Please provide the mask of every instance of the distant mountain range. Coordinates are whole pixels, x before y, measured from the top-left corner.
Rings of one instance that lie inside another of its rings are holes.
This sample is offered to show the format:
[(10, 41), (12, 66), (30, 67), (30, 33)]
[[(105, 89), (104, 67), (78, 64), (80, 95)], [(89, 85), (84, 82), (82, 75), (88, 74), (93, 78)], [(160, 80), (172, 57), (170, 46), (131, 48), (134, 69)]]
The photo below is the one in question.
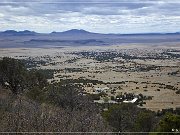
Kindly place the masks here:
[(27, 30), (21, 31), (9, 30), (1, 32), (0, 33), (0, 48), (13, 47), (50, 47), (71, 46), (97, 46), (112, 45), (129, 44), (134, 43), (153, 44), (160, 43), (164, 44), (165, 43), (180, 42), (180, 32), (172, 33), (148, 33), (128, 34), (106, 34), (89, 32), (81, 29), (71, 29), (71, 30), (60, 32), (43, 33), (39, 33), (32, 31)]
[(33, 35), (38, 34), (36, 32), (27, 30), (21, 31), (9, 30), (7, 30), (3, 32), (0, 32), (1, 35), (5, 35), (14, 36), (29, 35)]
[[(64, 35), (62, 34), (66, 35), (77, 34), (79, 35), (80, 34), (95, 34), (110, 35), (157, 35), (172, 34), (180, 34), (180, 32), (170, 33), (140, 33), (124, 34), (120, 34), (108, 33), (110, 34), (96, 33), (91, 32), (81, 29), (73, 29), (69, 30), (61, 32), (55, 32), (55, 31), (50, 33), (46, 33), (47, 34), (58, 35)], [(27, 30), (21, 31), (9, 30), (5, 30), (7, 31), (0, 32), (0, 35), (4, 35), (15, 36), (19, 36), (23, 35), (21, 36), (25, 35), (23, 36), (34, 35), (41, 34), (45, 34), (45, 33), (39, 33), (32, 31)]]

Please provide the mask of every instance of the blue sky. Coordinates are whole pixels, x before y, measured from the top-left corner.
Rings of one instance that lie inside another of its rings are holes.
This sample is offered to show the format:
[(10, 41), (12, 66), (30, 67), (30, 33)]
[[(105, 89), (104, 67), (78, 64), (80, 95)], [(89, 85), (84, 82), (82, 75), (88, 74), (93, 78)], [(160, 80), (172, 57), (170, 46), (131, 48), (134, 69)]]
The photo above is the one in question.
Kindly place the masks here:
[(88, 31), (103, 33), (136, 33), (169, 32), (180, 32), (180, 0), (68, 0), (70, 1), (64, 0), (1, 0), (0, 5), (0, 31), (11, 29), (18, 30), (24, 30), (26, 29), (34, 31), (41, 32), (45, 33), (55, 31), (63, 31), (71, 29), (84, 29)]

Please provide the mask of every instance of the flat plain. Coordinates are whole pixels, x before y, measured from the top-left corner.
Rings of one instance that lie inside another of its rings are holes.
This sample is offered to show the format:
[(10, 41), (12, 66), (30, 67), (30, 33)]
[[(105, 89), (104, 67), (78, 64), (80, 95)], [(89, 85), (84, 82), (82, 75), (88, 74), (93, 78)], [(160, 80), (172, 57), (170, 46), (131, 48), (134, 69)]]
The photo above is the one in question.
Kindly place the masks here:
[[(169, 108), (173, 108), (180, 107), (180, 94), (178, 94), (180, 90), (180, 44), (172, 45), (158, 45), (152, 46), (140, 44), (133, 44), (129, 45), (123, 44), (125, 45), (100, 46), (86, 47), (88, 46), (74, 47), (50, 48), (4, 48), (0, 49), (0, 57), (10, 57), (18, 59), (22, 59), (32, 61), (39, 64), (32, 68), (43, 69), (49, 69), (54, 70), (54, 77), (48, 80), (50, 83), (59, 82), (63, 80), (74, 79), (81, 79), (96, 80), (98, 83), (89, 83), (83, 85), (84, 93), (97, 94), (96, 88), (104, 89), (102, 88), (109, 88), (105, 91), (107, 99), (112, 102), (111, 98), (125, 93), (142, 94), (148, 97), (148, 96), (153, 98), (145, 101), (147, 102), (141, 106), (139, 106), (155, 111)], [(99, 101), (104, 102), (104, 96)]]

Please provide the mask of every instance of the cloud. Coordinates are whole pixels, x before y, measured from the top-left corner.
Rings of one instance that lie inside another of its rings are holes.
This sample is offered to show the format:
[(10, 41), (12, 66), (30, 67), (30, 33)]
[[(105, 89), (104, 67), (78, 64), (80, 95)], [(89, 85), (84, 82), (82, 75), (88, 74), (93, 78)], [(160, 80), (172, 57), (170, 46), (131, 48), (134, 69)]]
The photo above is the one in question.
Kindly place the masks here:
[(73, 0), (69, 1), (63, 0), (44, 0), (43, 2), (39, 0), (33, 0), (26, 2), (23, 0), (16, 0), (10, 1), (2, 0), (0, 4), (0, 23), (1, 27), (0, 30), (13, 29), (22, 30), (27, 29), (34, 30), (40, 32), (62, 31), (65, 30), (75, 28), (85, 29), (90, 31), (106, 33), (128, 33), (151, 32), (171, 32), (180, 31), (179, 29), (177, 29), (180, 25), (180, 2), (174, 0), (173, 2), (169, 0), (155, 0), (136, 0), (132, 1), (124, 0), (110, 0), (112, 1), (105, 0), (101, 0), (97, 1), (93, 0), (89, 1), (81, 0)]

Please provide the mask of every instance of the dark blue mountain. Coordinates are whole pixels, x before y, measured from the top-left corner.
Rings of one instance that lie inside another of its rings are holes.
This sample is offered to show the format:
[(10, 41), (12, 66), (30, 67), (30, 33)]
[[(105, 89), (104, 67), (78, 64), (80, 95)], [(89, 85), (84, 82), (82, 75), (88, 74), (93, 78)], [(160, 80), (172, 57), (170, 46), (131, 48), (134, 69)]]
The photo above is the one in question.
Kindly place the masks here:
[(94, 33), (86, 31), (82, 29), (73, 29), (69, 30), (61, 32), (53, 32), (50, 34), (62, 34), (69, 35), (74, 34), (72, 35), (77, 34), (79, 34), (77, 35), (82, 34), (97, 34), (99, 33)]
[(67, 31), (61, 32), (64, 33), (69, 33), (73, 34), (71, 33), (77, 34), (78, 33), (82, 34), (87, 33), (91, 33), (82, 29), (72, 29)]
[(14, 30), (7, 30), (3, 32), (0, 33), (5, 34), (16, 34), (18, 32)]
[(31, 36), (36, 34), (36, 32), (27, 30), (21, 31), (9, 30), (7, 30), (3, 32), (0, 32), (0, 35), (11, 36)]
[[(116, 34), (112, 33), (108, 34), (97, 33), (91, 32), (81, 29), (73, 29), (69, 30), (61, 32), (55, 32), (55, 31), (48, 34), (57, 35), (97, 35), (95, 34), (100, 35), (113, 35), (111, 36), (115, 35), (117, 36), (122, 35), (120, 36), (125, 35), (123, 36), (130, 35), (179, 35), (180, 33), (180, 32), (170, 33), (142, 33), (126, 34)], [(28, 36), (39, 34), (41, 33), (35, 33), (37, 32), (27, 30), (21, 31), (9, 30), (5, 30), (7, 31), (0, 32), (0, 35), (18, 36), (21, 36), (28, 35), (26, 36), (30, 35)], [(43, 34), (42, 32), (41, 34)]]

